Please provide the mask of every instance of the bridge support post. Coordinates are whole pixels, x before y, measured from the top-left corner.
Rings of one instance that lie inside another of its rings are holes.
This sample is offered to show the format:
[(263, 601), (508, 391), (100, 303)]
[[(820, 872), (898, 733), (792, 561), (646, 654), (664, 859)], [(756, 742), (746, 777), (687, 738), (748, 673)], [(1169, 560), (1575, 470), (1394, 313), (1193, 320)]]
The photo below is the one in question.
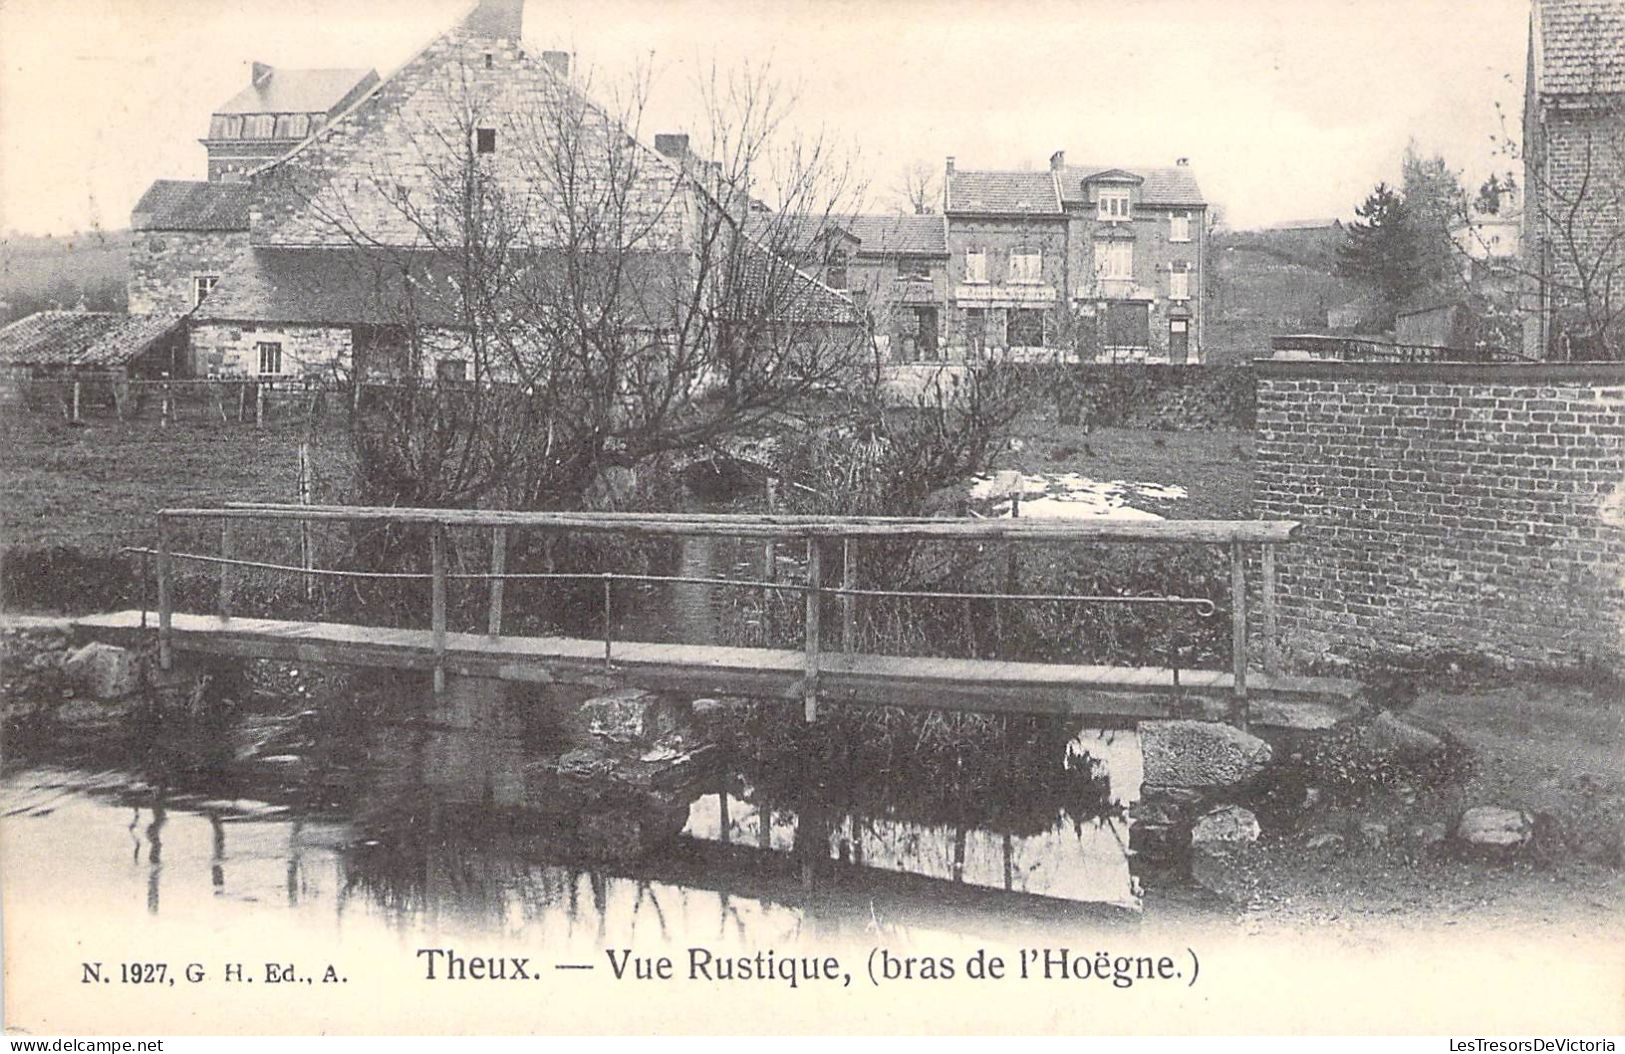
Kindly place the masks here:
[(807, 584), (804, 639), (805, 645), (805, 665), (803, 686), (804, 720), (810, 724), (817, 719), (817, 686), (820, 656), (821, 554), (819, 540), (815, 535), (807, 539)]
[(438, 523), (431, 527), (430, 539), (431, 559), (431, 623), (434, 659), (433, 688), (436, 695), (444, 694), (446, 683), (445, 659), (446, 647), (446, 578), (444, 544), (444, 527)]
[(492, 576), (489, 589), (488, 624), (488, 635), (493, 638), (501, 636), (505, 580), (501, 577), (505, 574), (507, 538), (507, 529), (501, 525), (492, 528), (492, 551), (490, 568)]
[(1234, 708), (1233, 719), (1244, 732), (1248, 723), (1248, 697), (1247, 678), (1248, 658), (1245, 548), (1241, 541), (1235, 539), (1231, 544), (1232, 645)]
[(848, 591), (841, 594), (841, 648), (843, 652), (852, 652), (856, 645), (855, 597), (850, 591), (856, 588), (857, 578), (857, 565), (851, 538), (845, 538), (842, 544), (842, 589)]

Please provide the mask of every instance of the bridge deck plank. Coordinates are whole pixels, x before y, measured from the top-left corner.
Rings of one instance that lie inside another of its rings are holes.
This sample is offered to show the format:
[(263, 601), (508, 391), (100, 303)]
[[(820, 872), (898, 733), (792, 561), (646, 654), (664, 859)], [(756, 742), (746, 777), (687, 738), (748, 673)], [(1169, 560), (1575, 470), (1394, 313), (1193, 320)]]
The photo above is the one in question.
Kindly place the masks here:
[[(918, 707), (1028, 713), (1051, 713), (1124, 720), (1203, 714), (1202, 694), (1221, 702), (1233, 685), (1228, 672), (1182, 669), (1176, 693), (1172, 671), (1159, 667), (1122, 667), (831, 652), (820, 655), (819, 694), (829, 700)], [(799, 650), (727, 647), (648, 642), (612, 642), (606, 669), (603, 640), (560, 637), (497, 637), (473, 633), (446, 634), (446, 669), (453, 674), (545, 683), (620, 683), (660, 689), (799, 700), (806, 654)], [(322, 622), (303, 622), (175, 613), (172, 624), (176, 650), (228, 656), (428, 670), (435, 665), (432, 631)], [(1256, 699), (1349, 701), (1358, 688), (1350, 681), (1249, 674), (1248, 693)], [(140, 611), (125, 611), (79, 618), (74, 625), (82, 637), (122, 642), (151, 638), (155, 625), (142, 630)]]

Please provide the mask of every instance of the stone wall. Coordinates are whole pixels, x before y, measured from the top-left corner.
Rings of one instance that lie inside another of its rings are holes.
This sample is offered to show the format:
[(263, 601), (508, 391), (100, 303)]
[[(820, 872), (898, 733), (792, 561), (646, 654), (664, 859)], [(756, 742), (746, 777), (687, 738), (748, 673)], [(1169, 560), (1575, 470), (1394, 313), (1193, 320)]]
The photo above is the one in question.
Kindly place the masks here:
[(1302, 520), (1308, 525), (1299, 542), (1282, 548), (1278, 565), (1281, 626), (1290, 643), (1345, 652), (1368, 650), (1460, 650), (1522, 665), (1625, 665), (1625, 365), (1396, 365), (1282, 362), (1258, 364), (1256, 512), (1260, 517)]
[(281, 346), (281, 377), (330, 380), (348, 375), (351, 363), (351, 331), (349, 327), (288, 325), (278, 326), (256, 323), (240, 325), (205, 323), (194, 327), (191, 334), (191, 347), (196, 366), (202, 376), (255, 376), (260, 374), (259, 347), (260, 343), (275, 343)]
[(182, 231), (138, 230), (133, 232), (129, 256), (128, 309), (131, 313), (183, 313), (195, 307), (194, 279), (200, 276), (218, 277), (248, 249), (248, 231)]
[[(683, 244), (690, 202), (681, 189), (678, 169), (651, 151), (626, 142), (623, 130), (537, 55), (526, 53), (515, 40), (486, 36), (463, 25), (440, 36), (353, 109), (286, 162), (255, 176), (264, 193), (254, 227), (255, 245), (350, 247), (358, 242), (408, 246), (422, 244), (430, 227), (441, 237), (459, 222), (443, 206), (473, 166), (505, 195), (506, 207), (529, 209), (528, 231), (548, 231), (559, 218), (548, 204), (558, 196), (535, 188), (556, 187), (562, 178), (601, 179), (611, 162), (633, 171), (627, 225), (648, 231), (635, 249), (661, 252)], [(563, 134), (580, 159), (566, 161), (550, 144)], [(490, 152), (477, 152), (482, 137), (489, 137)]]

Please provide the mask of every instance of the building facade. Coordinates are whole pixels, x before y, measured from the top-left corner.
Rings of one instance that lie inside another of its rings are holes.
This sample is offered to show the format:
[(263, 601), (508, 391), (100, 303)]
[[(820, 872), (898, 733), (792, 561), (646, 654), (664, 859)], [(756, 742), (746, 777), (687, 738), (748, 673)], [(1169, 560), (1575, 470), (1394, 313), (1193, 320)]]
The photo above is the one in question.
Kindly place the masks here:
[(1559, 360), (1625, 357), (1625, 137), (1625, 0), (1534, 0), (1531, 11), (1523, 120), (1523, 224), (1521, 246), (1526, 274), (1524, 352), (1527, 357)]

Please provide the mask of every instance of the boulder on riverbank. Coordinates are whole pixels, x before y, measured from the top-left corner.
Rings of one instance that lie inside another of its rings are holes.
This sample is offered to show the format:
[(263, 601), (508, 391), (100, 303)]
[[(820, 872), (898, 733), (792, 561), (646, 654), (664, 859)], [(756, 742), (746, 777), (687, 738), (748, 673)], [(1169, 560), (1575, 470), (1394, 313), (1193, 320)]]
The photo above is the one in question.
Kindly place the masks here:
[(1144, 768), (1143, 781), (1148, 790), (1179, 788), (1206, 790), (1239, 786), (1252, 780), (1270, 763), (1272, 752), (1269, 743), (1229, 725), (1195, 720), (1147, 721), (1139, 726)]
[(1534, 838), (1535, 824), (1533, 817), (1521, 810), (1496, 806), (1476, 806), (1466, 810), (1455, 825), (1455, 838), (1463, 845), (1474, 850), (1500, 854), (1511, 854), (1528, 846)]

